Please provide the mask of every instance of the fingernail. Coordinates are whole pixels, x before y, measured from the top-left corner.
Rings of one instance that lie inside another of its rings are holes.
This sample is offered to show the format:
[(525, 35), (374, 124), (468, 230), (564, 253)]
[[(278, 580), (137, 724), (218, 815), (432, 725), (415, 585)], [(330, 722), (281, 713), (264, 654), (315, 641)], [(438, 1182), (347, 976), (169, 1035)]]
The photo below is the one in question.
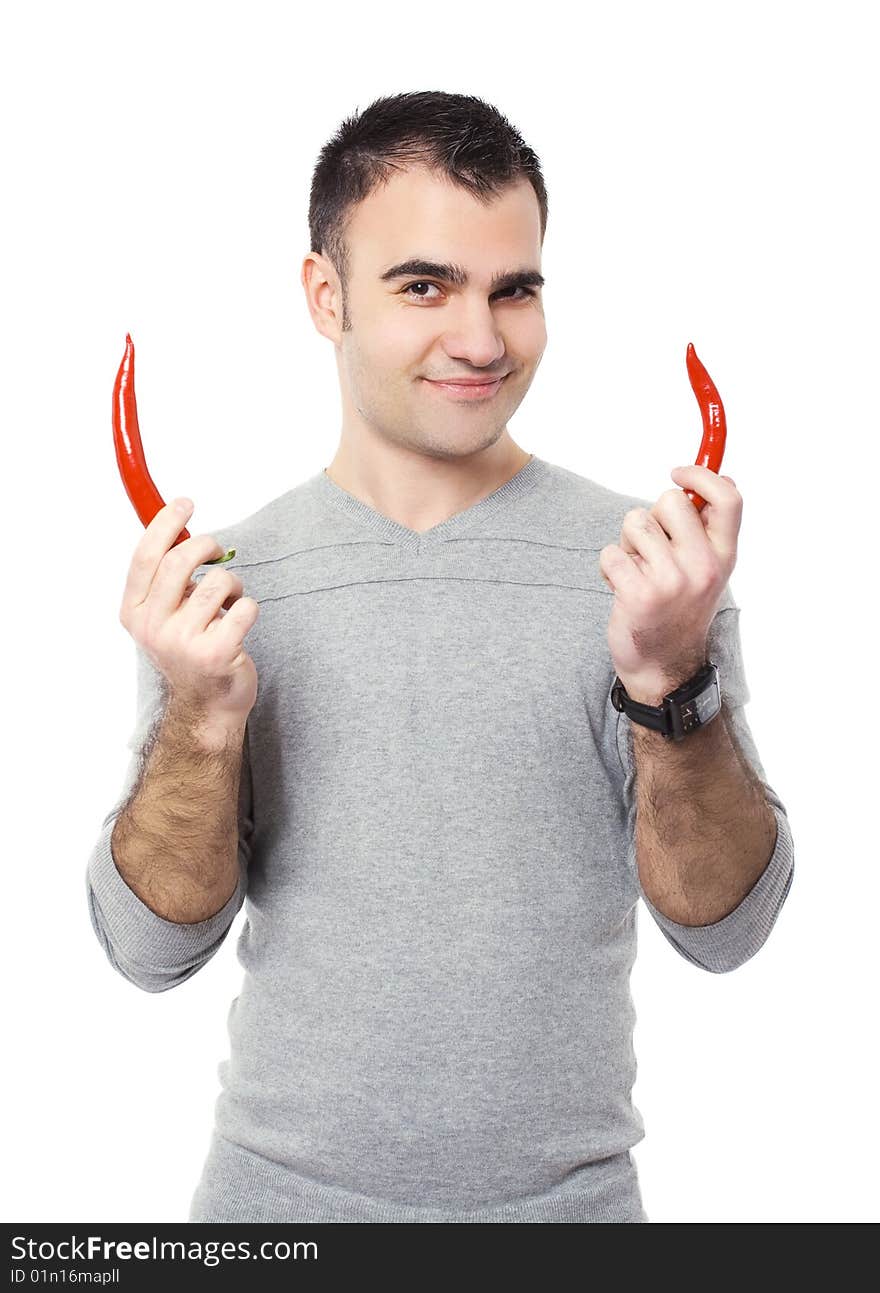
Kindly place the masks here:
[(191, 499), (182, 497), (175, 500), (175, 505), (177, 509), (181, 514), (186, 515), (190, 513), (193, 507), (193, 503)]

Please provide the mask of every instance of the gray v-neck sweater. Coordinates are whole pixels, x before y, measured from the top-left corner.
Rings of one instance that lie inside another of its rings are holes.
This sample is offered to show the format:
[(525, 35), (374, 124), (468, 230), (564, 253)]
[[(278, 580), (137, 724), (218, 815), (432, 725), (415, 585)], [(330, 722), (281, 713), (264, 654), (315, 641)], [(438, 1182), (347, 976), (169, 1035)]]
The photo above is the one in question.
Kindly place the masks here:
[(137, 649), (138, 710), (125, 786), (101, 829), (86, 870), (92, 926), (113, 967), (144, 991), (161, 992), (183, 983), (211, 960), (244, 903), (236, 953), (245, 973), (228, 1015), (229, 1057), (222, 1062), (211, 1145), (190, 1209), (190, 1221), (646, 1221), (632, 1149), (645, 1134), (631, 1095), (636, 1073), (630, 981), (640, 897), (676, 953), (711, 973), (732, 971), (756, 953), (768, 937), (793, 880), (793, 844), (785, 806), (767, 782), (743, 712), (748, 698), (735, 604), (728, 584), (708, 639), (740, 746), (764, 784), (779, 830), (766, 871), (736, 909), (714, 925), (689, 928), (666, 918), (642, 894), (634, 855), (635, 777), (630, 723), (609, 701), (614, 674), (606, 633), (613, 595), (598, 570), (599, 550), (618, 538), (625, 511), (653, 501), (620, 494), (534, 455), (510, 480), (478, 503), (420, 534), (383, 515), (319, 473), (218, 534), (261, 613), (244, 642), (258, 669), (259, 692), (245, 731), (239, 817), (240, 884), (221, 912), (198, 924), (182, 925), (160, 918), (123, 882), (110, 852), (111, 829), (136, 780), (141, 750), (163, 704), (162, 677)]

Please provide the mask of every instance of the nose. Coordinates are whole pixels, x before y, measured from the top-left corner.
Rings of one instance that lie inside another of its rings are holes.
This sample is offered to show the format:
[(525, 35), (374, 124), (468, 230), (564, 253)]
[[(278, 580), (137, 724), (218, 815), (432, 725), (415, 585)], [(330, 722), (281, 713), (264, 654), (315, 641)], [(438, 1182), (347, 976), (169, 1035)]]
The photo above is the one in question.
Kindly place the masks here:
[[(484, 301), (468, 302), (461, 299), (456, 317), (448, 315), (448, 326), (444, 332), (442, 340), (446, 353), (451, 359), (468, 364), (475, 370), (489, 369), (491, 374), (501, 376), (506, 369), (503, 361), (506, 347), (499, 323), (490, 306)], [(474, 370), (472, 376), (484, 375)]]

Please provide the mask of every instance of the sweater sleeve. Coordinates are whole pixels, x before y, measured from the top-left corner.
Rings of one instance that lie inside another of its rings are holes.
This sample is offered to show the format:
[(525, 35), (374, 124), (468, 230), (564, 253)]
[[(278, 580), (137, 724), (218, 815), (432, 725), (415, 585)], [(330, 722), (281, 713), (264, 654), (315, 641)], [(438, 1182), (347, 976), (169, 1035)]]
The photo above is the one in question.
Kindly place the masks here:
[[(722, 699), (735, 740), (763, 787), (765, 797), (774, 812), (777, 827), (776, 840), (765, 870), (739, 904), (722, 919), (709, 925), (693, 926), (680, 924), (659, 911), (646, 896), (639, 881), (639, 891), (645, 905), (667, 940), (686, 960), (712, 973), (724, 973), (736, 969), (752, 957), (765, 944), (791, 888), (794, 870), (794, 847), (787, 811), (778, 793), (770, 786), (745, 715), (745, 706), (751, 697), (744, 672), (739, 626), (740, 609), (729, 594), (713, 619), (708, 637), (709, 659), (718, 664)], [(635, 770), (630, 719), (621, 714), (618, 730), (618, 745), (626, 775), (624, 789), (629, 845), (628, 862), (639, 876), (635, 858)], [(713, 721), (723, 721), (722, 714)]]
[(86, 893), (92, 929), (112, 966), (126, 979), (146, 992), (162, 992), (178, 985), (197, 972), (217, 952), (245, 898), (253, 829), (252, 788), (247, 732), (244, 739), (238, 810), (239, 835), (238, 844), (239, 877), (236, 889), (223, 907), (214, 915), (197, 923), (177, 923), (159, 916), (134, 893), (116, 867), (110, 839), (117, 818), (135, 791), (164, 711), (166, 695), (165, 679), (137, 646), (137, 716), (135, 728), (127, 744), (132, 753), (118, 800), (104, 819), (86, 867)]

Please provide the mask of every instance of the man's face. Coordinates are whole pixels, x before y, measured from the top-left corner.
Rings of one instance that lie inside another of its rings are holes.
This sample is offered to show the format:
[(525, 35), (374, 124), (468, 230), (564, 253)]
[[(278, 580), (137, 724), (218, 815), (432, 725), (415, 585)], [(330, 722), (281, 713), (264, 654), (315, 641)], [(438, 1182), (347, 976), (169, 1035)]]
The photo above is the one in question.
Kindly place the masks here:
[[(541, 237), (538, 201), (528, 180), (509, 187), (486, 205), (440, 176), (420, 167), (400, 172), (355, 208), (346, 236), (352, 261), (347, 304), (351, 328), (334, 334), (343, 400), (345, 427), (359, 422), (367, 432), (433, 457), (454, 458), (478, 452), (496, 442), (529, 389), (547, 341), (540, 285), (518, 272), (505, 284), (492, 284), (496, 276), (512, 271), (540, 271)], [(479, 399), (448, 390), (437, 381), (504, 378)], [(388, 272), (409, 261), (455, 266), (467, 276), (467, 283), (450, 281), (449, 274), (414, 268), (388, 276)]]

